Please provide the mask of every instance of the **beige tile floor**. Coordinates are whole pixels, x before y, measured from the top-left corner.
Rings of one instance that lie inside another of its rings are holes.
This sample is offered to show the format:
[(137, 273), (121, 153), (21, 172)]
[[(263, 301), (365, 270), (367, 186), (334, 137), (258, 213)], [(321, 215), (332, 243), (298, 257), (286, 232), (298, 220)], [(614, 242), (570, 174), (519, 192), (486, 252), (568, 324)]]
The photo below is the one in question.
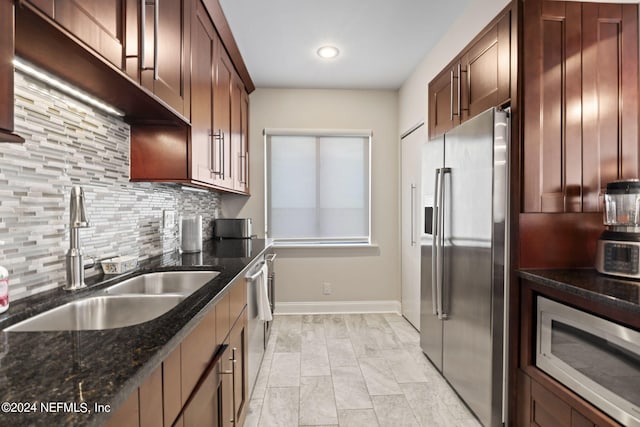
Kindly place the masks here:
[(309, 426), (390, 427), (413, 426), (438, 427), (468, 427), (480, 425), (423, 354), (419, 345), (419, 334), (403, 317), (393, 314), (346, 314), (342, 315), (295, 315), (275, 317), (270, 340), (250, 402), (245, 427)]

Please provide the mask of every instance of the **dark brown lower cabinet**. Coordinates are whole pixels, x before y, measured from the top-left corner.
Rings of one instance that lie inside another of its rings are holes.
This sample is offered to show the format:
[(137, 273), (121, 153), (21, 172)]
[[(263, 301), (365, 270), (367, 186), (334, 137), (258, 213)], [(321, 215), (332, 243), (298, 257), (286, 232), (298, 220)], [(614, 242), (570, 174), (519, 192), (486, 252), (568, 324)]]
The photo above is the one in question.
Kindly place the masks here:
[(139, 403), (139, 423), (140, 427), (155, 427), (163, 425), (163, 411), (157, 410), (163, 406), (163, 371), (160, 367), (154, 371), (140, 387), (138, 391)]
[(242, 426), (244, 423), (249, 394), (248, 385), (248, 355), (247, 316), (245, 308), (240, 316), (239, 316), (229, 334), (229, 345), (232, 351), (231, 359), (234, 366), (232, 375), (233, 417), (237, 426)]
[[(519, 397), (518, 408), (518, 426), (523, 427), (533, 426), (540, 427), (592, 427), (619, 426), (619, 424), (593, 408), (579, 408), (570, 401), (577, 397), (569, 395), (570, 399), (550, 389), (549, 384), (545, 386), (522, 371), (518, 372), (518, 393)], [(555, 384), (552, 387), (562, 391), (562, 386)]]
[(203, 427), (242, 426), (245, 420), (249, 394), (248, 383), (248, 345), (245, 283), (243, 279), (233, 284), (230, 289), (203, 318), (200, 322), (182, 342), (145, 381), (107, 422), (106, 426), (145, 427), (150, 426)]
[(162, 364), (163, 394), (163, 400), (162, 405), (164, 418), (163, 423), (164, 427), (171, 427), (178, 416), (183, 405), (181, 390), (181, 346), (178, 346), (165, 360)]
[(192, 394), (186, 403), (181, 416), (177, 424), (184, 425), (184, 427), (198, 427), (205, 426), (218, 427), (225, 424), (221, 424), (220, 404), (223, 403), (226, 397), (222, 392), (222, 377), (226, 374), (221, 369), (224, 359), (228, 353), (227, 345), (223, 345), (219, 350), (203, 374)]
[(139, 405), (138, 392), (134, 392), (125, 402), (107, 421), (104, 425), (104, 427), (139, 427)]

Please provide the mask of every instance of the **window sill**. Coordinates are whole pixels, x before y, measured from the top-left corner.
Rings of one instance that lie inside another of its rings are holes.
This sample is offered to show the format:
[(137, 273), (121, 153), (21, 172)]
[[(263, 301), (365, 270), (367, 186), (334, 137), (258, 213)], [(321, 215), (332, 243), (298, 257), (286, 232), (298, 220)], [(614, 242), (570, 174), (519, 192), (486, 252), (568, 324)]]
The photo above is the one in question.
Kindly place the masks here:
[(339, 249), (352, 248), (379, 248), (378, 243), (329, 243), (325, 244), (321, 243), (302, 243), (280, 242), (273, 242), (273, 247), (286, 249), (293, 248), (298, 249), (303, 248), (318, 249), (323, 248), (332, 249), (341, 248)]

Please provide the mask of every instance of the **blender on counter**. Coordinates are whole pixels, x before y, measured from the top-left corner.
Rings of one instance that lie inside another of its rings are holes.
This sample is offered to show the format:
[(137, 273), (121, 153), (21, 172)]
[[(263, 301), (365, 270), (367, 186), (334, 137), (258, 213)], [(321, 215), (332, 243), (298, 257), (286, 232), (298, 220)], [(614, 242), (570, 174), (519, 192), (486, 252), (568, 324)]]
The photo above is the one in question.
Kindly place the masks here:
[(597, 242), (596, 265), (597, 271), (601, 273), (629, 278), (640, 279), (639, 265), (640, 261), (640, 179), (631, 179), (611, 182), (607, 184), (604, 199), (604, 223), (607, 228), (602, 234)]

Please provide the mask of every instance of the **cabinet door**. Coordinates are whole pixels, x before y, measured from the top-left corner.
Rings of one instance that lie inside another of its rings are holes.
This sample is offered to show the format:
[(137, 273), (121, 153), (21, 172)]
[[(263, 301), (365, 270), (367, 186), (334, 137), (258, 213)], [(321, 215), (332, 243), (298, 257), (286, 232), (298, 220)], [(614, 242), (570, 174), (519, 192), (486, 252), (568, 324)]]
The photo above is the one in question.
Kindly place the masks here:
[(203, 426), (212, 427), (216, 427), (224, 425), (221, 421), (222, 413), (220, 405), (222, 401), (220, 396), (222, 377), (225, 374), (221, 371), (222, 367), (222, 360), (227, 353), (222, 347), (206, 369), (201, 380), (197, 384), (196, 388), (186, 404), (182, 416), (182, 420), (184, 427), (199, 427)]
[(229, 340), (232, 351), (232, 357), (235, 357), (235, 365), (233, 379), (233, 389), (234, 397), (233, 401), (234, 407), (234, 416), (236, 421), (236, 425), (243, 425), (249, 396), (248, 383), (248, 359), (247, 313), (245, 309), (237, 320), (229, 335)]
[(581, 121), (581, 4), (577, 2), (561, 2), (541, 0), (529, 0), (524, 3), (524, 78), (523, 82), (524, 102), (524, 121), (523, 206), (524, 212), (548, 212), (581, 211), (582, 142)]
[(638, 6), (533, 0), (524, 3), (524, 77), (523, 208), (524, 212), (595, 212), (602, 209), (602, 192), (608, 181), (638, 176)]
[(582, 149), (583, 185), (583, 211), (588, 212), (602, 211), (604, 191), (608, 182), (620, 179), (638, 177), (638, 4), (617, 4), (583, 3), (582, 34), (582, 43), (585, 48), (582, 55), (583, 145)]
[(232, 94), (232, 80), (234, 73), (233, 67), (229, 58), (221, 42), (217, 43), (217, 51), (215, 71), (214, 102), (214, 137), (216, 149), (215, 157), (216, 161), (214, 183), (219, 186), (226, 188), (233, 189), (232, 168), (233, 158), (232, 160), (231, 116)]
[(215, 310), (211, 310), (189, 335), (184, 339), (181, 345), (181, 395), (183, 400), (187, 401), (210, 362), (216, 349), (215, 334)]
[(234, 73), (232, 85), (231, 108), (231, 149), (233, 189), (242, 192), (246, 191), (245, 167), (246, 151), (244, 150), (243, 131), (243, 114), (245, 107), (243, 106), (244, 102), (243, 95), (245, 93), (244, 86), (238, 75)]
[(247, 326), (247, 320), (246, 309), (242, 313), (237, 319), (229, 334), (228, 341), (228, 350), (229, 356), (222, 359), (222, 364), (224, 371), (232, 374), (223, 379), (223, 395), (222, 400), (225, 401), (223, 412), (223, 425), (229, 422), (235, 425), (243, 425), (246, 414), (246, 410), (248, 401), (248, 347)]
[(429, 113), (429, 138), (431, 139), (444, 133), (455, 126), (460, 123), (460, 116), (458, 94), (459, 81), (457, 75), (459, 67), (455, 67), (446, 69), (430, 82), (428, 91), (429, 99), (428, 103)]
[(462, 105), (463, 121), (473, 117), (489, 108), (499, 105), (509, 99), (510, 75), (510, 15), (508, 12), (476, 42), (468, 49), (463, 57), (461, 71)]
[(243, 159), (242, 166), (242, 178), (241, 178), (243, 185), (241, 189), (245, 194), (249, 194), (249, 168), (250, 164), (249, 153), (249, 96), (243, 85), (241, 104), (241, 126), (242, 130), (241, 137), (242, 142), (241, 149)]
[(164, 427), (172, 427), (176, 418), (181, 411), (183, 404), (183, 400), (181, 394), (181, 347), (179, 346), (163, 361), (162, 368), (163, 406)]
[(104, 425), (104, 427), (139, 427), (139, 403), (138, 392), (136, 389), (123, 404), (107, 421)]
[(220, 427), (234, 427), (242, 424), (236, 424), (234, 416), (233, 388), (234, 384), (232, 367), (233, 363), (232, 350), (229, 345), (225, 345), (225, 350), (220, 360), (220, 368), (222, 373), (220, 386), (219, 387), (219, 403)]
[(148, 89), (178, 112), (186, 117), (190, 116), (190, 73), (189, 69), (190, 43), (190, 37), (189, 33), (191, 10), (191, 0), (182, 0), (164, 1), (156, 0), (152, 2), (145, 2), (141, 32), (142, 39), (141, 84)]
[(163, 384), (162, 367), (159, 367), (151, 374), (139, 388), (139, 419), (140, 427), (154, 427), (163, 425), (163, 411), (159, 409), (163, 408)]
[(54, 19), (64, 27), (120, 69), (124, 69), (125, 51), (125, 43), (127, 0), (54, 0)]
[(191, 158), (192, 170), (192, 179), (213, 184), (214, 156), (213, 131), (212, 127), (213, 113), (214, 56), (217, 37), (212, 24), (204, 6), (201, 1), (197, 1), (196, 10), (192, 22), (192, 58), (191, 81), (192, 89), (191, 142), (192, 152)]

